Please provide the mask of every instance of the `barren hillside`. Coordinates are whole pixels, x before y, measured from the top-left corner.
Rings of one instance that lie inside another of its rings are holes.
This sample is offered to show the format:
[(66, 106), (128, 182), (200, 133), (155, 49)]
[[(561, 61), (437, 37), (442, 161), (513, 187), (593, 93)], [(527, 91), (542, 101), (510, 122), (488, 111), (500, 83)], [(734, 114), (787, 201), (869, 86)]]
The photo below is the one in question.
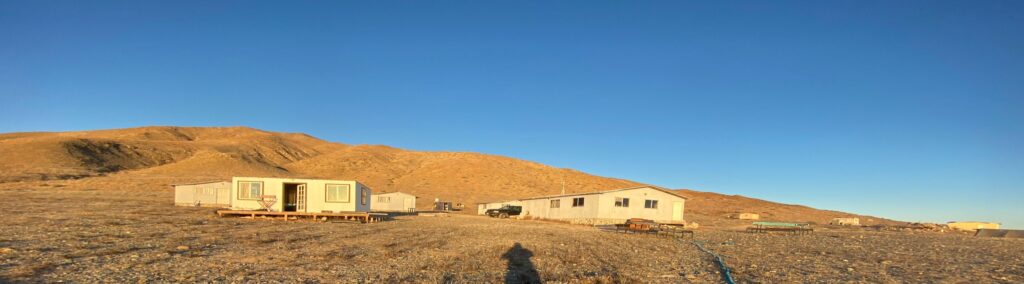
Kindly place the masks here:
[[(0, 189), (43, 184), (58, 186), (101, 189), (129, 186), (168, 190), (171, 183), (226, 179), (232, 176), (254, 176), (305, 177), (360, 180), (378, 192), (404, 191), (421, 197), (418, 206), (425, 207), (436, 197), (472, 206), (475, 202), (500, 200), (559, 193), (563, 181), (568, 192), (586, 192), (634, 186), (639, 182), (598, 176), (507, 157), (474, 153), (412, 151), (377, 145), (349, 145), (324, 141), (304, 134), (278, 133), (243, 127), (211, 128), (183, 127), (143, 127), (127, 129), (50, 133), (18, 133), (0, 134)], [(704, 192), (681, 190), (682, 194), (691, 198), (687, 210), (693, 220), (707, 224), (728, 225), (736, 223), (722, 218), (735, 211), (761, 213), (766, 219), (825, 222), (830, 218), (849, 214)]]
[(702, 224), (725, 228), (740, 228), (748, 226), (751, 221), (733, 219), (729, 217), (736, 213), (755, 213), (759, 215), (762, 221), (798, 221), (815, 222), (820, 224), (826, 223), (833, 218), (840, 217), (859, 217), (863, 225), (890, 224), (895, 221), (869, 216), (859, 215), (836, 211), (817, 209), (805, 206), (779, 203), (736, 195), (727, 195), (716, 193), (681, 189), (676, 191), (689, 198), (686, 204), (687, 219)]

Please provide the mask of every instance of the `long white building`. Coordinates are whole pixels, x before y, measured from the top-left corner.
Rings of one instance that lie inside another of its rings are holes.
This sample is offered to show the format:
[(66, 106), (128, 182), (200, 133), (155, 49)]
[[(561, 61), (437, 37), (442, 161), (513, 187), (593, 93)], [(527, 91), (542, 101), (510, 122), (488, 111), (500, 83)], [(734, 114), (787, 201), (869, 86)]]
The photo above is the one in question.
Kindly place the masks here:
[(663, 223), (684, 223), (684, 211), (686, 198), (672, 191), (654, 186), (635, 187), (588, 193), (580, 193), (529, 198), (500, 202), (484, 203), (478, 204), (478, 214), (483, 214), (487, 209), (498, 208), (504, 205), (511, 205), (522, 206), (521, 218), (535, 218), (568, 221), (572, 223), (587, 224), (601, 224), (622, 223), (631, 218), (639, 218), (648, 219)]

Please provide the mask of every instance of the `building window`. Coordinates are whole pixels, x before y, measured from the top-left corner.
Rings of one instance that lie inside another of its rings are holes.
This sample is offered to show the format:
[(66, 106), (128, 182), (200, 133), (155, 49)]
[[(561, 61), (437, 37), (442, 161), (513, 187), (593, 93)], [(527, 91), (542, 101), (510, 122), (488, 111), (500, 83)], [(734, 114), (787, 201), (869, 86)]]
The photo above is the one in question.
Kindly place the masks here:
[(578, 197), (580, 198), (573, 198), (573, 203), (572, 207), (580, 207), (584, 206), (584, 198), (582, 197)]
[(362, 205), (366, 205), (369, 198), (369, 196), (368, 192), (364, 187), (361, 191), (360, 189), (361, 199), (361, 203)]
[(350, 185), (344, 184), (326, 184), (326, 197), (325, 201), (328, 202), (346, 203), (350, 202)]
[(238, 199), (258, 200), (263, 193), (262, 188), (263, 182), (241, 181), (238, 184)]
[(378, 197), (378, 201), (376, 202), (386, 203), (390, 203), (390, 197)]
[(645, 200), (645, 208), (656, 209), (658, 208), (658, 200)]
[(560, 200), (555, 199), (557, 200), (551, 200), (550, 203), (550, 208), (560, 208)]
[(629, 207), (629, 198), (615, 198), (615, 207)]

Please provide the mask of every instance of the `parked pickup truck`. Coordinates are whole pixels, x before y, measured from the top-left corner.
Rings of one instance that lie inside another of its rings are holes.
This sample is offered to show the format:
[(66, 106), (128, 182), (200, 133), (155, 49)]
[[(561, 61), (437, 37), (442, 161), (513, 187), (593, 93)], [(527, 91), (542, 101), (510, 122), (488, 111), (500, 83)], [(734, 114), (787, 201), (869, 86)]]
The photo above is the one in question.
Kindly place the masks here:
[(510, 216), (519, 216), (523, 208), (520, 206), (505, 205), (503, 207), (495, 209), (489, 209), (485, 211), (485, 214), (491, 217), (503, 218), (507, 218)]

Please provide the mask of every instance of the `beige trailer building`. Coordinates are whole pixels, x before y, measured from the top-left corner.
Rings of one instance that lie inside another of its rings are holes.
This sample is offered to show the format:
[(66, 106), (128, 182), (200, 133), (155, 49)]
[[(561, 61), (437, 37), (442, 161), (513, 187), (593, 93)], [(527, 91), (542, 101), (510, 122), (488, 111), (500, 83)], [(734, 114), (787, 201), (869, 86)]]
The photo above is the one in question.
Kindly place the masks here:
[(759, 220), (760, 218), (759, 214), (753, 213), (738, 213), (731, 216), (735, 219), (746, 220)]
[(306, 179), (255, 177), (233, 177), (232, 181), (231, 200), (231, 208), (235, 210), (259, 210), (264, 208), (261, 203), (268, 203), (271, 211), (282, 212), (335, 213), (342, 212), (369, 212), (371, 205), (371, 189), (356, 181), (340, 180)]
[(1000, 223), (984, 222), (977, 222), (973, 221), (963, 222), (958, 222), (954, 221), (952, 222), (948, 222), (947, 225), (950, 229), (965, 231), (974, 231), (980, 229), (1000, 229)]
[(389, 193), (383, 193), (374, 195), (371, 204), (371, 210), (379, 212), (416, 212), (416, 196), (410, 194), (399, 192), (391, 192)]
[(663, 188), (652, 186), (640, 186), (599, 192), (570, 194), (529, 198), (503, 202), (486, 203), (478, 205), (478, 214), (490, 208), (498, 208), (505, 204), (522, 206), (521, 218), (535, 218), (568, 221), (572, 223), (583, 224), (603, 224), (622, 223), (631, 218), (642, 218), (664, 223), (684, 223), (684, 210), (686, 198), (676, 193)]
[(830, 225), (847, 226), (860, 226), (860, 222), (859, 218), (832, 218), (829, 223)]
[(180, 184), (173, 185), (175, 195), (174, 200), (175, 205), (180, 206), (224, 207), (230, 207), (231, 203), (231, 182), (225, 181), (213, 181), (207, 182)]

